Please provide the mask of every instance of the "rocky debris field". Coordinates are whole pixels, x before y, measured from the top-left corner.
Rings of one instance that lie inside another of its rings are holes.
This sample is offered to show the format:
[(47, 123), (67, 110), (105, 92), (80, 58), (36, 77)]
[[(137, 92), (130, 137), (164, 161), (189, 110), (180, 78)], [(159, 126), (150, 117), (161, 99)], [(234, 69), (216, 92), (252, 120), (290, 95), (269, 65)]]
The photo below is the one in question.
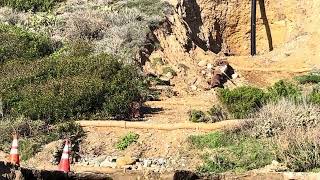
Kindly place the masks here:
[(127, 170), (147, 170), (155, 172), (161, 172), (168, 171), (168, 159), (162, 158), (143, 158), (121, 157), (115, 157), (103, 155), (104, 156), (92, 157), (83, 157), (81, 161), (75, 164), (76, 165), (83, 166), (98, 167), (117, 168), (121, 168)]

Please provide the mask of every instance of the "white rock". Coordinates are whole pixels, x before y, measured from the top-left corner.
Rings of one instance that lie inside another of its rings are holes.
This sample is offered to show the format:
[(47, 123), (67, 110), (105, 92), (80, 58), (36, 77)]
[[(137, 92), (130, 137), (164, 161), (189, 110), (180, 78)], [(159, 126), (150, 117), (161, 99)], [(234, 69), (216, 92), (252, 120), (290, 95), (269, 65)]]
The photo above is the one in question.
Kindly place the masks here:
[(172, 79), (174, 77), (172, 73), (170, 72), (168, 72), (165, 76), (170, 79)]
[(158, 160), (158, 164), (162, 166), (162, 165), (166, 164), (166, 160), (163, 158), (159, 158)]
[(207, 61), (203, 60), (199, 62), (198, 64), (199, 65), (197, 66), (204, 67), (207, 65)]
[(196, 91), (197, 90), (197, 86), (194, 85), (190, 86), (190, 87), (192, 91)]
[(233, 74), (232, 75), (232, 79), (235, 79), (239, 77), (240, 76), (236, 73), (235, 73)]
[(100, 166), (101, 167), (108, 167), (115, 168), (116, 167), (116, 163), (114, 162), (112, 162), (107, 159), (101, 163)]
[(152, 161), (148, 159), (147, 159), (143, 161), (143, 167), (151, 167), (152, 163)]
[(210, 62), (208, 65), (207, 63), (207, 68), (208, 70), (212, 70), (213, 68), (213, 66)]

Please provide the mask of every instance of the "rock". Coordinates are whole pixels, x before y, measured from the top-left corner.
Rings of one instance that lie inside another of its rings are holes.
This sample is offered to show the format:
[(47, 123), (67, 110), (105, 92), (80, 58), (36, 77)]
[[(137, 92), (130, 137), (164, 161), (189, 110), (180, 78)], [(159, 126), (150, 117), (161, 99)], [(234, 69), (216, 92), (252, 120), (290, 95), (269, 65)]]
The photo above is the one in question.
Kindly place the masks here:
[(143, 167), (151, 167), (152, 163), (152, 161), (148, 159), (147, 159), (143, 161)]
[(100, 156), (96, 158), (95, 157), (95, 161), (100, 164), (101, 163), (104, 161), (106, 161), (104, 160), (108, 157), (106, 156)]
[(236, 73), (235, 73), (233, 74), (232, 75), (232, 79), (235, 79), (239, 77), (240, 76)]
[(197, 66), (204, 67), (207, 65), (207, 61), (203, 60), (199, 62), (198, 64), (199, 65)]
[(160, 80), (165, 82), (169, 82), (170, 85), (170, 78), (169, 78), (166, 76), (160, 76), (159, 78)]
[(174, 77), (172, 73), (173, 72), (169, 72), (165, 75), (168, 79), (172, 79)]
[(93, 165), (93, 167), (100, 167), (100, 163), (99, 162), (95, 162)]
[(137, 160), (137, 159), (127, 156), (123, 157), (121, 157), (116, 160), (116, 167), (121, 168), (127, 165), (133, 165)]
[(158, 161), (158, 165), (162, 166), (166, 164), (166, 160), (163, 158), (159, 158)]
[(207, 68), (208, 70), (212, 70), (213, 69), (213, 65), (209, 63), (208, 65), (207, 63)]
[(108, 159), (107, 159), (101, 163), (100, 166), (101, 167), (108, 167), (115, 168), (117, 164), (116, 163), (111, 161)]
[(132, 170), (133, 169), (133, 165), (126, 165), (122, 167), (126, 170)]
[(194, 85), (190, 86), (190, 87), (192, 91), (196, 91), (197, 90), (197, 86)]
[(136, 166), (136, 170), (142, 170), (143, 168), (143, 164), (140, 162), (138, 162), (134, 165)]

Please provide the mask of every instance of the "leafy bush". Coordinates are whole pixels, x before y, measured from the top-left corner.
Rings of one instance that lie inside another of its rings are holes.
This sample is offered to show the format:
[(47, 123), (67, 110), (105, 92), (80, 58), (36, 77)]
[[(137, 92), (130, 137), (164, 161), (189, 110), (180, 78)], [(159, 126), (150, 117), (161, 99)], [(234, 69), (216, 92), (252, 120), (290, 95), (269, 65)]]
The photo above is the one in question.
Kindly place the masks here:
[(291, 99), (298, 100), (299, 97), (301, 97), (301, 93), (298, 88), (298, 87), (291, 83), (280, 80), (272, 86), (273, 87), (268, 88), (268, 95), (269, 99), (276, 101), (282, 98), (287, 98)]
[(205, 122), (206, 120), (206, 116), (204, 112), (203, 111), (195, 110), (191, 110), (189, 113), (189, 120), (192, 122)]
[(315, 84), (320, 83), (320, 74), (318, 73), (309, 73), (311, 74), (296, 77), (296, 80), (301, 84), (306, 84), (310, 83), (311, 84)]
[(116, 144), (116, 148), (120, 150), (124, 150), (125, 149), (130, 145), (138, 140), (139, 136), (138, 134), (131, 132), (128, 133), (128, 134), (121, 138), (121, 140)]
[(212, 149), (213, 153), (207, 154), (204, 158), (205, 162), (204, 165), (200, 166), (198, 170), (201, 172), (210, 172), (217, 173), (229, 171), (233, 171), (240, 172), (254, 169), (262, 167), (269, 164), (275, 157), (273, 153), (273, 147), (264, 142), (248, 136), (235, 134), (227, 133), (216, 132), (201, 136), (194, 136), (190, 138), (192, 140), (188, 142), (190, 142), (196, 147), (204, 148), (204, 147)]
[(52, 9), (58, 2), (62, 2), (62, 0), (23, 0), (3, 0), (1, 1), (0, 2), (0, 6), (8, 6), (21, 11), (28, 11), (30, 10), (34, 12), (41, 11), (48, 11)]
[[(20, 63), (14, 62), (4, 65), (3, 77), (0, 77), (1, 94), (3, 98), (4, 110), (6, 114), (22, 114), (33, 119), (45, 119), (54, 121), (63, 118), (72, 118), (87, 117), (99, 113), (103, 116), (122, 117), (126, 118), (130, 117), (131, 107), (132, 102), (141, 100), (148, 95), (148, 88), (139, 72), (135, 67), (121, 63), (114, 57), (109, 55), (101, 54), (102, 55), (80, 57), (66, 56), (45, 59), (40, 61), (30, 63), (23, 66)], [(26, 74), (25, 70), (30, 70)]]
[(249, 116), (252, 113), (259, 109), (265, 101), (266, 100), (264, 91), (262, 90), (257, 88), (247, 86), (241, 87), (232, 90), (226, 89), (222, 89), (218, 91), (218, 96), (221, 102), (226, 108), (234, 117), (235, 118), (245, 118)]
[(33, 59), (46, 56), (53, 52), (53, 48), (52, 44), (48, 38), (44, 36), (35, 34), (22, 29), (15, 26), (0, 24), (0, 64), (8, 60), (21, 58), (24, 60), (29, 59)]

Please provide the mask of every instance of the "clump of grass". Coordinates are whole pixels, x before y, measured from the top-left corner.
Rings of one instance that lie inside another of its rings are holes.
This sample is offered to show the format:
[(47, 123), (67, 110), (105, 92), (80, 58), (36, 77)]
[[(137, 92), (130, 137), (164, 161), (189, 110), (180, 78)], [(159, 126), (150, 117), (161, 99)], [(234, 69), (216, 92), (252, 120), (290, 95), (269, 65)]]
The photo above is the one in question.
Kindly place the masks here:
[(320, 83), (320, 73), (318, 72), (312, 72), (314, 73), (310, 73), (306, 75), (296, 77), (296, 80), (301, 84), (316, 84)]
[(212, 150), (212, 153), (206, 154), (204, 158), (205, 163), (197, 169), (201, 172), (205, 172), (218, 173), (229, 171), (234, 172), (241, 172), (258, 168), (262, 167), (272, 162), (276, 155), (273, 152), (273, 147), (264, 142), (258, 140), (249, 136), (244, 135), (240, 135), (229, 133), (216, 132), (205, 135), (199, 136), (192, 136), (188, 139), (194, 147), (203, 149), (204, 148), (208, 148)]
[(191, 110), (189, 113), (189, 121), (194, 122), (203, 122), (207, 121), (206, 116), (206, 115), (203, 111), (197, 110)]
[(35, 12), (40, 11), (48, 11), (52, 9), (56, 4), (63, 1), (63, 0), (24, 0), (3, 0), (1, 1), (0, 2), (0, 6), (7, 6), (11, 7), (20, 11), (31, 11)]
[(171, 11), (172, 11), (172, 7), (169, 3), (160, 1), (161, 0), (129, 0), (126, 5), (126, 7), (131, 8), (137, 8), (144, 13), (149, 16), (163, 16)]
[(311, 103), (315, 104), (320, 105), (320, 85), (319, 85), (315, 87), (314, 87), (312, 91), (308, 97)]
[(116, 144), (116, 148), (119, 150), (124, 150), (133, 143), (137, 142), (138, 138), (139, 138), (139, 134), (133, 133), (134, 132), (129, 132), (128, 134), (121, 138), (119, 142)]
[(208, 114), (208, 118), (209, 118), (211, 122), (217, 122), (228, 119), (228, 114), (224, 111), (222, 107), (217, 105), (213, 105), (207, 113)]
[(210, 110), (205, 113), (205, 112), (198, 110), (192, 110), (188, 112), (189, 116), (189, 121), (197, 123), (198, 122), (211, 122), (213, 123), (228, 119), (228, 115), (227, 114), (223, 109), (222, 107), (215, 105), (213, 105), (211, 109), (210, 107)]

